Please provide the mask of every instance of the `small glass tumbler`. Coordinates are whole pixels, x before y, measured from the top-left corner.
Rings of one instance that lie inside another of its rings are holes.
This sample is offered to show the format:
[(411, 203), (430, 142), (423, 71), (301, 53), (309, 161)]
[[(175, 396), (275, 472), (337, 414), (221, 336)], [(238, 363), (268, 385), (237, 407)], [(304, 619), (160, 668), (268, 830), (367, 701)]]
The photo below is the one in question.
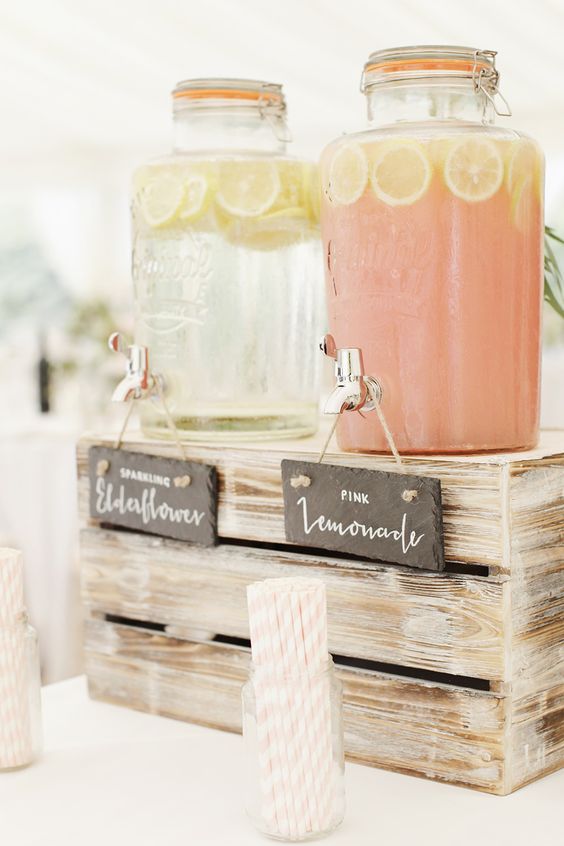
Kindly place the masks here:
[(342, 684), (335, 674), (332, 658), (325, 663), (307, 670), (283, 671), (276, 667), (251, 665), (250, 676), (242, 691), (243, 717), (243, 732), (246, 756), (246, 810), (255, 827), (264, 834), (274, 839), (286, 841), (303, 841), (316, 839), (330, 833), (341, 824), (345, 811), (343, 716), (342, 701)]
[(37, 633), (33, 627), (28, 624), (27, 617), (23, 615), (11, 625), (0, 626), (0, 772), (22, 768), (34, 762), (40, 756), (42, 744), (41, 717), (41, 690), (39, 653)]

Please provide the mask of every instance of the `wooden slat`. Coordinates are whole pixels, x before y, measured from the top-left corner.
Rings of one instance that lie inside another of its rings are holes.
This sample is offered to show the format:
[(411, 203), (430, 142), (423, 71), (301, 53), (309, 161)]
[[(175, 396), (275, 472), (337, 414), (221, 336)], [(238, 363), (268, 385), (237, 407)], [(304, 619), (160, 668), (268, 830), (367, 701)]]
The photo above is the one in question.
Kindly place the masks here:
[[(339, 674), (344, 686), (345, 745), (349, 759), (402, 772), (415, 774), (494, 792), (503, 790), (502, 731), (505, 718), (505, 700), (496, 695), (422, 682), (413, 682), (389, 675), (340, 669)], [(90, 619), (86, 625), (86, 659), (91, 695), (102, 700), (228, 730), (240, 730), (241, 718), (240, 689), (247, 675), (248, 651), (212, 644), (191, 644), (175, 638)]]
[(536, 464), (521, 462), (510, 469), (511, 528), (510, 539), (512, 566), (512, 578), (510, 584), (512, 616), (509, 634), (512, 658), (512, 690), (514, 700), (564, 685), (564, 465), (555, 462)]
[(508, 469), (511, 507), (511, 531), (510, 538), (512, 565), (511, 594), (511, 621), (506, 637), (511, 656), (512, 673), (511, 756), (510, 788), (514, 789), (564, 765), (564, 466), (551, 458), (538, 462), (522, 461)]
[(520, 697), (517, 701), (512, 703), (511, 722), (511, 778), (508, 789), (514, 790), (564, 766), (564, 684), (558, 684), (536, 693)]
[(494, 579), (461, 575), (431, 573), (373, 564), (367, 571), (362, 564), (331, 558), (234, 545), (221, 545), (212, 549), (202, 549), (178, 542), (132, 533), (90, 528), (81, 533), (83, 599), (91, 609), (125, 617), (164, 624), (179, 632), (193, 630), (248, 638), (246, 586), (253, 581), (268, 577), (303, 575), (306, 566), (308, 575), (321, 578), (326, 584), (328, 597), (330, 647), (333, 653), (411, 667), (490, 680), (503, 680), (504, 662), (502, 606), (503, 582)]
[[(220, 536), (260, 542), (285, 543), (280, 463), (283, 458), (317, 460), (320, 443), (313, 438), (300, 441), (234, 446), (191, 444), (187, 448), (191, 459), (212, 463), (218, 468), (220, 488), (218, 526)], [(493, 462), (489, 456), (479, 456), (472, 460), (434, 457), (406, 459), (406, 465), (419, 475), (440, 478), (442, 485), (446, 561), (464, 566), (478, 564), (491, 567), (497, 572), (507, 569), (508, 564), (503, 557), (502, 528), (502, 501), (500, 491), (501, 466)], [(84, 437), (79, 444), (78, 453), (80, 511), (83, 525), (90, 523), (88, 512), (88, 447), (94, 444), (113, 445), (113, 439), (106, 437)], [(396, 472), (398, 468), (390, 457), (336, 452), (329, 452), (325, 461), (353, 467), (359, 466)], [(175, 455), (176, 445), (169, 442), (148, 441), (137, 433), (126, 438), (123, 448), (163, 455)]]

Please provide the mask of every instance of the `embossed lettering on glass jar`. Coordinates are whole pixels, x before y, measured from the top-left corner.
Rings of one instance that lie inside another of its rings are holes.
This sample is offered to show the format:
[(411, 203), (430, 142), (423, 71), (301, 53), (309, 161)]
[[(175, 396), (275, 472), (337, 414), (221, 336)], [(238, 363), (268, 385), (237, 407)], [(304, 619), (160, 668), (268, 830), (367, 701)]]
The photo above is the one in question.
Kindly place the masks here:
[[(287, 154), (286, 104), (280, 85), (245, 80), (205, 79), (180, 83), (174, 91), (174, 153), (137, 169), (133, 182), (133, 268), (136, 308), (136, 342), (148, 346), (152, 368), (164, 376), (168, 406), (184, 438), (207, 438), (214, 432), (236, 438), (302, 435), (315, 431), (317, 418), (319, 369), (316, 341), (323, 326), (323, 290), (318, 230), (319, 192), (315, 166)], [(165, 414), (158, 403), (144, 403), (141, 413), (143, 429), (153, 435), (169, 436)]]
[[(508, 115), (508, 107), (499, 92), (495, 53), (468, 48), (431, 46), (384, 50), (372, 54), (365, 66), (361, 87), (367, 98), (369, 129), (336, 139), (322, 154), (322, 220), (330, 326), (337, 347), (361, 347), (366, 371), (381, 382), (383, 409), (400, 452), (468, 452), (532, 447), (537, 440), (539, 415), (540, 317), (542, 296), (543, 158), (537, 143), (514, 130), (493, 126), (494, 113)], [(376, 418), (352, 412), (342, 415), (338, 429), (339, 444), (347, 450), (387, 451), (387, 442)]]

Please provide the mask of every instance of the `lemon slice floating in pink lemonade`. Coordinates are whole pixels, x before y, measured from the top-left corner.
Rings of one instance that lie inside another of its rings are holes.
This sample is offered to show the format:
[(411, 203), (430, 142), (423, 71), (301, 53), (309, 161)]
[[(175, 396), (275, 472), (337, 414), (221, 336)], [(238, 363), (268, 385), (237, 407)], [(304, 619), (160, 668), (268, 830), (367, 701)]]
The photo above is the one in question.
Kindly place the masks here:
[(420, 199), (428, 189), (432, 176), (432, 166), (422, 146), (415, 142), (403, 140), (398, 140), (382, 145), (381, 151), (377, 153), (372, 166), (371, 175), (371, 185), (376, 196), (388, 205), (409, 205)]
[(353, 143), (348, 143), (338, 148), (330, 163), (325, 188), (326, 195), (330, 201), (340, 205), (350, 205), (357, 201), (365, 191), (368, 179), (368, 165), (366, 157), (360, 145)]
[(453, 145), (447, 156), (444, 167), (444, 175), (447, 186), (454, 195), (469, 202), (475, 202), (484, 201), (492, 197), (502, 185), (504, 174), (503, 160), (496, 144), (488, 139), (469, 137), (459, 141)]

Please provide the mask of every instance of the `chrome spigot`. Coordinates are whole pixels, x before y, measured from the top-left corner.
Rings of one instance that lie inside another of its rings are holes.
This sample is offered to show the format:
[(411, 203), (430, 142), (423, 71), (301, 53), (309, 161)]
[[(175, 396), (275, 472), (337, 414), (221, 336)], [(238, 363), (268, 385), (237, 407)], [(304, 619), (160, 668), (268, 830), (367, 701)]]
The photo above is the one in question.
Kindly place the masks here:
[(157, 386), (155, 381), (161, 377), (151, 374), (149, 367), (149, 357), (147, 347), (139, 345), (127, 345), (120, 334), (116, 331), (108, 339), (109, 348), (113, 351), (121, 353), (126, 357), (126, 375), (113, 392), (112, 401), (117, 402), (125, 402), (144, 398), (154, 393)]
[(328, 334), (324, 336), (320, 344), (320, 348), (325, 355), (335, 360), (335, 373), (336, 385), (325, 404), (324, 413), (329, 414), (338, 414), (342, 412), (355, 410), (372, 411), (381, 400), (382, 394), (381, 386), (375, 378), (365, 375), (363, 362), (362, 351), (358, 348), (344, 348), (338, 349), (332, 336)]

